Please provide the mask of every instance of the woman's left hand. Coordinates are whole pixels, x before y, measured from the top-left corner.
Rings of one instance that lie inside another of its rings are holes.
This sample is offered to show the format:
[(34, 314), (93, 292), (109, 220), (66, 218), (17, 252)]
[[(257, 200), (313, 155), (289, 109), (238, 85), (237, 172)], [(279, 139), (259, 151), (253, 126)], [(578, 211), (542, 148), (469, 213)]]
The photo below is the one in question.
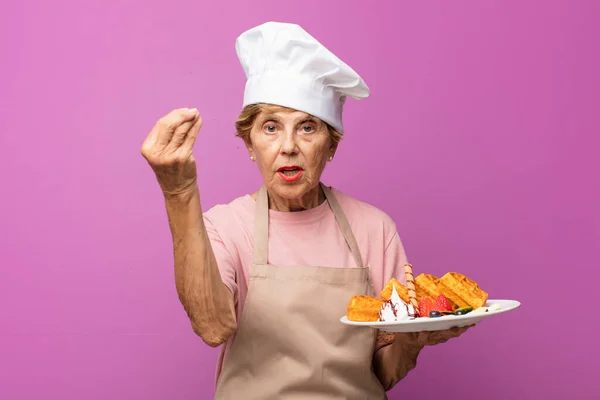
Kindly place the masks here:
[(391, 389), (397, 382), (404, 378), (409, 371), (416, 367), (417, 359), (420, 352), (425, 346), (431, 346), (446, 342), (451, 339), (459, 336), (474, 325), (464, 327), (432, 332), (399, 333), (379, 332), (378, 336), (374, 361), (374, 368), (376, 375), (384, 387), (386, 391)]
[(395, 340), (403, 341), (406, 345), (413, 344), (417, 347), (431, 346), (444, 343), (451, 339), (461, 335), (470, 328), (475, 325), (470, 325), (463, 327), (457, 327), (445, 330), (435, 331), (427, 332), (429, 331), (410, 333), (396, 333)]

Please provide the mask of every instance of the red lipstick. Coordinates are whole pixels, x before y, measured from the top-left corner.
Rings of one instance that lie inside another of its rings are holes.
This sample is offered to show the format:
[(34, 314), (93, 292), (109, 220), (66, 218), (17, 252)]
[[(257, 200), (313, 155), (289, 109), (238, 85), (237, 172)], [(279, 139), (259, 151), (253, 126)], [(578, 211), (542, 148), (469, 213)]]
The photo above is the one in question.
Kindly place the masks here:
[(278, 168), (277, 172), (280, 178), (284, 181), (289, 183), (294, 182), (301, 178), (303, 174), (304, 170), (298, 166), (293, 165), (289, 166), (285, 166)]

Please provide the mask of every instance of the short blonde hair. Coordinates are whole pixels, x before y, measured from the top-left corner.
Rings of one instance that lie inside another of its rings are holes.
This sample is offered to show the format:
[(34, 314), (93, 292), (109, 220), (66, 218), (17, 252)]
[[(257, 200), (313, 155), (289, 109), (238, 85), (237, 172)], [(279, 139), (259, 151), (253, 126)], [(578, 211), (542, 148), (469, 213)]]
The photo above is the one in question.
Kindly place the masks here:
[[(292, 109), (282, 106), (259, 103), (260, 104), (254, 104), (244, 107), (235, 122), (236, 132), (237, 130), (236, 136), (242, 138), (246, 144), (250, 144), (250, 133), (257, 117), (261, 112), (267, 110), (272, 112), (289, 111), (294, 111)], [(321, 121), (326, 125), (332, 141), (335, 146), (342, 140), (343, 136), (334, 128), (329, 124), (324, 121)]]

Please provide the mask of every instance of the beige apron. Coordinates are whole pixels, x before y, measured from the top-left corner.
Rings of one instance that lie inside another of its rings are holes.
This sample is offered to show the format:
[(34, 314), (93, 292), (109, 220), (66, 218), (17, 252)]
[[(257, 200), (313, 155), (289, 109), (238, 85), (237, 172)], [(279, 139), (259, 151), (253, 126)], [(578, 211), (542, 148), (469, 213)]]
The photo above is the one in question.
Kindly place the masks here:
[(358, 267), (280, 266), (270, 265), (267, 260), (268, 230), (268, 198), (264, 185), (259, 191), (256, 204), (254, 240), (254, 259), (247, 296), (235, 336), (218, 380), (215, 397), (219, 400), (322, 399), (387, 399), (385, 391), (372, 370), (372, 361), (376, 337), (376, 330), (343, 325), (338, 319), (345, 314), (350, 297), (357, 294), (373, 295), (374, 291), (368, 267), (364, 267), (356, 241), (344, 213), (328, 187), (321, 185), (340, 228), (354, 256)]

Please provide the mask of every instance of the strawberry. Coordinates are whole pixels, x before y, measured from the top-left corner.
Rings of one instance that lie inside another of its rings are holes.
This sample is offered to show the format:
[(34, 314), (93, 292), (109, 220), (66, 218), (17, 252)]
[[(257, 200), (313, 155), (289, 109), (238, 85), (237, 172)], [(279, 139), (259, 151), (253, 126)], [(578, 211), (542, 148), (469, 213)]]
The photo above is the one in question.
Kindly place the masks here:
[(440, 294), (433, 303), (433, 306), (432, 310), (443, 312), (443, 311), (454, 312), (453, 307), (449, 300), (442, 294)]
[(422, 297), (419, 302), (419, 309), (418, 311), (419, 317), (428, 317), (431, 310), (432, 311), (433, 309), (433, 303), (430, 298), (426, 297)]

